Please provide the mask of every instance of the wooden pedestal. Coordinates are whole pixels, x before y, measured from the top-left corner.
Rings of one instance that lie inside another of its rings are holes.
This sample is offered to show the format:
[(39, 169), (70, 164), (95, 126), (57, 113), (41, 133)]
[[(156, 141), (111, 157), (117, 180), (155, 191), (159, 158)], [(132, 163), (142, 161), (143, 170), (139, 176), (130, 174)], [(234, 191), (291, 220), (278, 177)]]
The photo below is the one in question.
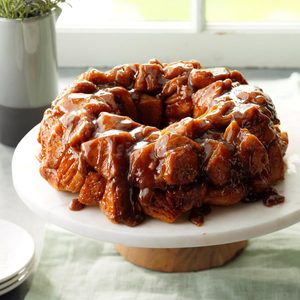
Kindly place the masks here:
[(221, 266), (235, 257), (247, 246), (247, 240), (233, 243), (220, 245), (189, 248), (144, 248), (128, 247), (121, 245), (116, 245), (116, 250), (126, 259), (130, 262), (139, 266), (149, 269), (164, 272), (186, 272), (203, 270)]

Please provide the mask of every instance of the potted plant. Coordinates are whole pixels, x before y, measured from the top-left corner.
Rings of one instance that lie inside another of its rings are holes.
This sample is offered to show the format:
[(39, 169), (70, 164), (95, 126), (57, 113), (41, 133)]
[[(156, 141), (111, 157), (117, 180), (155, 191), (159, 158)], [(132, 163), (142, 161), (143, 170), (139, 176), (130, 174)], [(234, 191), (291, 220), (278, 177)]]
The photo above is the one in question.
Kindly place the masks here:
[(56, 41), (55, 28), (55, 23), (61, 11), (59, 5), (66, 0), (0, 0), (0, 70), (1, 74), (0, 85), (0, 142), (7, 145), (15, 146), (25, 133), (29, 130), (41, 120), (43, 111), (48, 107), (50, 102), (56, 97), (58, 88), (57, 79)]

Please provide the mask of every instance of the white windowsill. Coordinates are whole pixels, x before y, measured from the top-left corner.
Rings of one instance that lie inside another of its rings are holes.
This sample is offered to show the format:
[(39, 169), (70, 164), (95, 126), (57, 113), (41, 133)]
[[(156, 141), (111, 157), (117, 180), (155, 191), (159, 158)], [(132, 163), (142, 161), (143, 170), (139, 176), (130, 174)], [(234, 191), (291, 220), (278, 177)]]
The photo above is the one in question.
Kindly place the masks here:
[(225, 65), (229, 66), (248, 67), (287, 68), (300, 67), (300, 33), (295, 31), (287, 33), (281, 32), (223, 32), (219, 31), (187, 32), (146, 32), (142, 30), (138, 32), (108, 32), (96, 30), (76, 30), (72, 31), (58, 30), (57, 40), (59, 65), (64, 67), (73, 66), (104, 65), (108, 66), (135, 62), (144, 62), (154, 57), (164, 61), (171, 61), (195, 58), (207, 66), (220, 66)]

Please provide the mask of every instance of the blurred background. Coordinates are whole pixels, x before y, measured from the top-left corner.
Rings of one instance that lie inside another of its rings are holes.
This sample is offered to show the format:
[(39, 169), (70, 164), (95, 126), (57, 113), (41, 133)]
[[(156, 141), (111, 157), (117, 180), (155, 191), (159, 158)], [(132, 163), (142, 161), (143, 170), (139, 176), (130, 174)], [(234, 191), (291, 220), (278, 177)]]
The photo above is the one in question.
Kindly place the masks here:
[[(69, 28), (81, 26), (86, 28), (95, 26), (104, 27), (127, 24), (125, 25), (132, 25), (142, 23), (146, 21), (157, 22), (187, 22), (191, 21), (192, 17), (193, 0), (114, 0), (87, 0), (83, 1), (77, 0), (73, 0), (70, 7), (64, 10), (64, 11), (58, 26)], [(212, 22), (293, 22), (300, 22), (300, 2), (296, 0), (256, 0), (250, 1), (228, 0), (207, 0), (205, 14), (208, 24)]]
[(65, 6), (57, 25), (58, 31), (58, 57), (60, 66), (111, 65), (127, 62), (143, 62), (151, 57), (155, 56), (163, 60), (170, 60), (196, 58), (206, 65), (225, 65), (241, 67), (262, 67), (275, 68), (300, 67), (300, 0), (257, 0), (249, 1), (227, 0), (87, 0), (72, 0)]

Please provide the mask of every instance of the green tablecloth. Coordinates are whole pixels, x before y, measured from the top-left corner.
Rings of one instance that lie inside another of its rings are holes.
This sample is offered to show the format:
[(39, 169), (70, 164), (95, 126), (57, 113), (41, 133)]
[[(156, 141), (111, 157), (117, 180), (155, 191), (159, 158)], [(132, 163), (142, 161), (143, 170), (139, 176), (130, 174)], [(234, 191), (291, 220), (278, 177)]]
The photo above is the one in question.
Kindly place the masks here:
[(244, 252), (233, 261), (220, 268), (197, 272), (185, 273), (163, 273), (147, 270), (131, 264), (118, 255), (112, 244), (93, 241), (53, 227), (47, 227), (41, 260), (35, 273), (31, 289), (27, 295), (25, 300), (52, 300), (60, 299), (65, 300), (84, 299), (127, 299), (131, 300), (136, 299), (150, 300), (155, 299), (233, 299), (283, 299), (287, 300), (300, 299), (300, 223), (289, 228), (263, 237), (252, 239)]

